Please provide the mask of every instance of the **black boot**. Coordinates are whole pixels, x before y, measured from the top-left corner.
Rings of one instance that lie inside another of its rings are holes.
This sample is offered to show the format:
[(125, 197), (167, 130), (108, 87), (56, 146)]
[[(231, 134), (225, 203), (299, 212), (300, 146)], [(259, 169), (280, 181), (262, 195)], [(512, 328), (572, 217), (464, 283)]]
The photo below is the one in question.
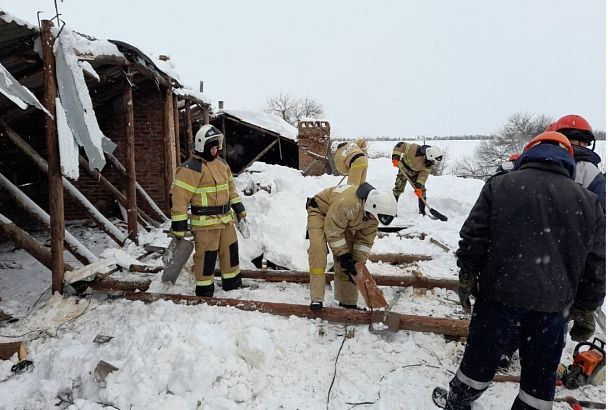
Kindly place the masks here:
[(226, 279), (222, 279), (222, 288), (224, 291), (228, 291), (240, 288), (242, 287), (242, 279), (240, 273), (235, 276), (236, 277)]
[(356, 304), (347, 304), (340, 302), (339, 303), (339, 307), (345, 308), (347, 309), (351, 309), (364, 311), (368, 310), (364, 307), (360, 307)]
[(323, 302), (311, 302), (309, 306), (310, 308), (310, 310), (317, 311), (322, 310), (323, 308)]
[(196, 286), (195, 292), (196, 296), (209, 297), (213, 297), (214, 291), (214, 284), (212, 283), (213, 284), (202, 286)]
[(471, 410), (471, 404), (481, 396), (486, 389), (479, 390), (465, 384), (459, 380), (456, 375), (450, 383), (450, 388), (445, 408), (447, 410)]

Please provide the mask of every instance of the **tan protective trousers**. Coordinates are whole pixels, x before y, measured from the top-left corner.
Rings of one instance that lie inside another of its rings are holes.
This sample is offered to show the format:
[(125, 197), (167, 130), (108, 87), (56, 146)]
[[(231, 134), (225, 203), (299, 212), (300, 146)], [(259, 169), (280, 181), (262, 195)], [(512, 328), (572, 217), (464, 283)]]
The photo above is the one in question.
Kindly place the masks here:
[(219, 255), (220, 268), (222, 279), (229, 279), (237, 276), (240, 272), (239, 265), (238, 242), (235, 228), (233, 223), (230, 223), (219, 229), (209, 229), (193, 230), (195, 245), (195, 252), (193, 257), (195, 278), (197, 286), (206, 286), (213, 283), (216, 261)]
[[(325, 216), (316, 210), (316, 208), (308, 207), (307, 229), (310, 241), (308, 251), (310, 282), (310, 296), (311, 302), (323, 302), (324, 298), (326, 281), (325, 276), (328, 249), (323, 227)], [(335, 256), (334, 257), (334, 266), (335, 270), (334, 281), (334, 296), (340, 303), (353, 305), (357, 304), (358, 292), (356, 285), (349, 280), (346, 274), (344, 274)], [(349, 247), (352, 251), (352, 235), (349, 235), (347, 230), (346, 240)]]

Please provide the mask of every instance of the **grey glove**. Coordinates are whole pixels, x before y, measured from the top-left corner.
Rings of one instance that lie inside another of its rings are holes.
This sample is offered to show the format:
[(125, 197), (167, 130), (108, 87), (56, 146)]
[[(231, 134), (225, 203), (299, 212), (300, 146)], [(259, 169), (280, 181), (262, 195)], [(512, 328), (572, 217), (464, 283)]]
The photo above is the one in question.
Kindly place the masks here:
[(595, 322), (594, 311), (584, 310), (572, 308), (569, 319), (574, 321), (574, 325), (570, 331), (570, 336), (573, 341), (581, 342), (590, 339), (594, 335), (595, 329)]

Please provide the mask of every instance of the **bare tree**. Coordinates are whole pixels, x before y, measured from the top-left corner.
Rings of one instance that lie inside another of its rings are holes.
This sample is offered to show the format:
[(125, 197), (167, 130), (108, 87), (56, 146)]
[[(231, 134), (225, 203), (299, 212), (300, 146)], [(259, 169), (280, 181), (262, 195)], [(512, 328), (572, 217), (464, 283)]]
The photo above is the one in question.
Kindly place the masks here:
[(498, 166), (508, 158), (511, 154), (521, 152), (526, 143), (538, 134), (542, 133), (545, 129), (553, 120), (545, 115), (535, 115), (527, 113), (515, 113), (509, 117), (501, 129), (495, 134), (491, 140), (487, 140), (481, 141), (475, 150), (473, 156), (457, 162), (456, 165), (456, 174), (462, 176), (481, 178), (485, 178), (492, 175)]
[(308, 97), (295, 97), (288, 93), (281, 93), (278, 95), (268, 97), (263, 111), (269, 113), (274, 114), (279, 116), (292, 125), (297, 127), (298, 119), (305, 117), (317, 118), (324, 115), (324, 108), (322, 104), (315, 100)]

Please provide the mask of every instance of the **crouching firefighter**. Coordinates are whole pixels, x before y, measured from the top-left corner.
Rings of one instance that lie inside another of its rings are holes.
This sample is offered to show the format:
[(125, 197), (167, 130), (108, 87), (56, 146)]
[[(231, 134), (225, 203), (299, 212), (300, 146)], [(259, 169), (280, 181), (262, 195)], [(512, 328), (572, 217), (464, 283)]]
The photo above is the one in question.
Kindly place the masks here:
[(357, 308), (358, 291), (353, 279), (357, 274), (355, 267), (355, 262), (363, 262), (367, 260), (377, 233), (378, 221), (388, 226), (397, 214), (397, 203), (391, 192), (377, 190), (367, 182), (359, 186), (349, 185), (338, 186), (325, 189), (307, 201), (307, 230), (310, 241), (308, 250), (310, 281), (310, 310), (319, 310), (323, 308), (325, 285), (325, 273), (327, 261), (328, 245), (333, 254), (335, 273), (334, 287), (335, 297), (343, 308)]
[(195, 245), (195, 252), (193, 258), (196, 283), (196, 295), (210, 297), (214, 294), (214, 272), (218, 256), (223, 290), (228, 291), (241, 287), (242, 283), (239, 266), (238, 242), (234, 222), (234, 216), (239, 221), (246, 217), (245, 209), (235, 188), (230, 167), (224, 160), (218, 157), (223, 141), (223, 136), (216, 127), (206, 124), (195, 135), (193, 156), (178, 167), (170, 192), (171, 198), (171, 235), (182, 239), (188, 228), (188, 219), (190, 219)]

